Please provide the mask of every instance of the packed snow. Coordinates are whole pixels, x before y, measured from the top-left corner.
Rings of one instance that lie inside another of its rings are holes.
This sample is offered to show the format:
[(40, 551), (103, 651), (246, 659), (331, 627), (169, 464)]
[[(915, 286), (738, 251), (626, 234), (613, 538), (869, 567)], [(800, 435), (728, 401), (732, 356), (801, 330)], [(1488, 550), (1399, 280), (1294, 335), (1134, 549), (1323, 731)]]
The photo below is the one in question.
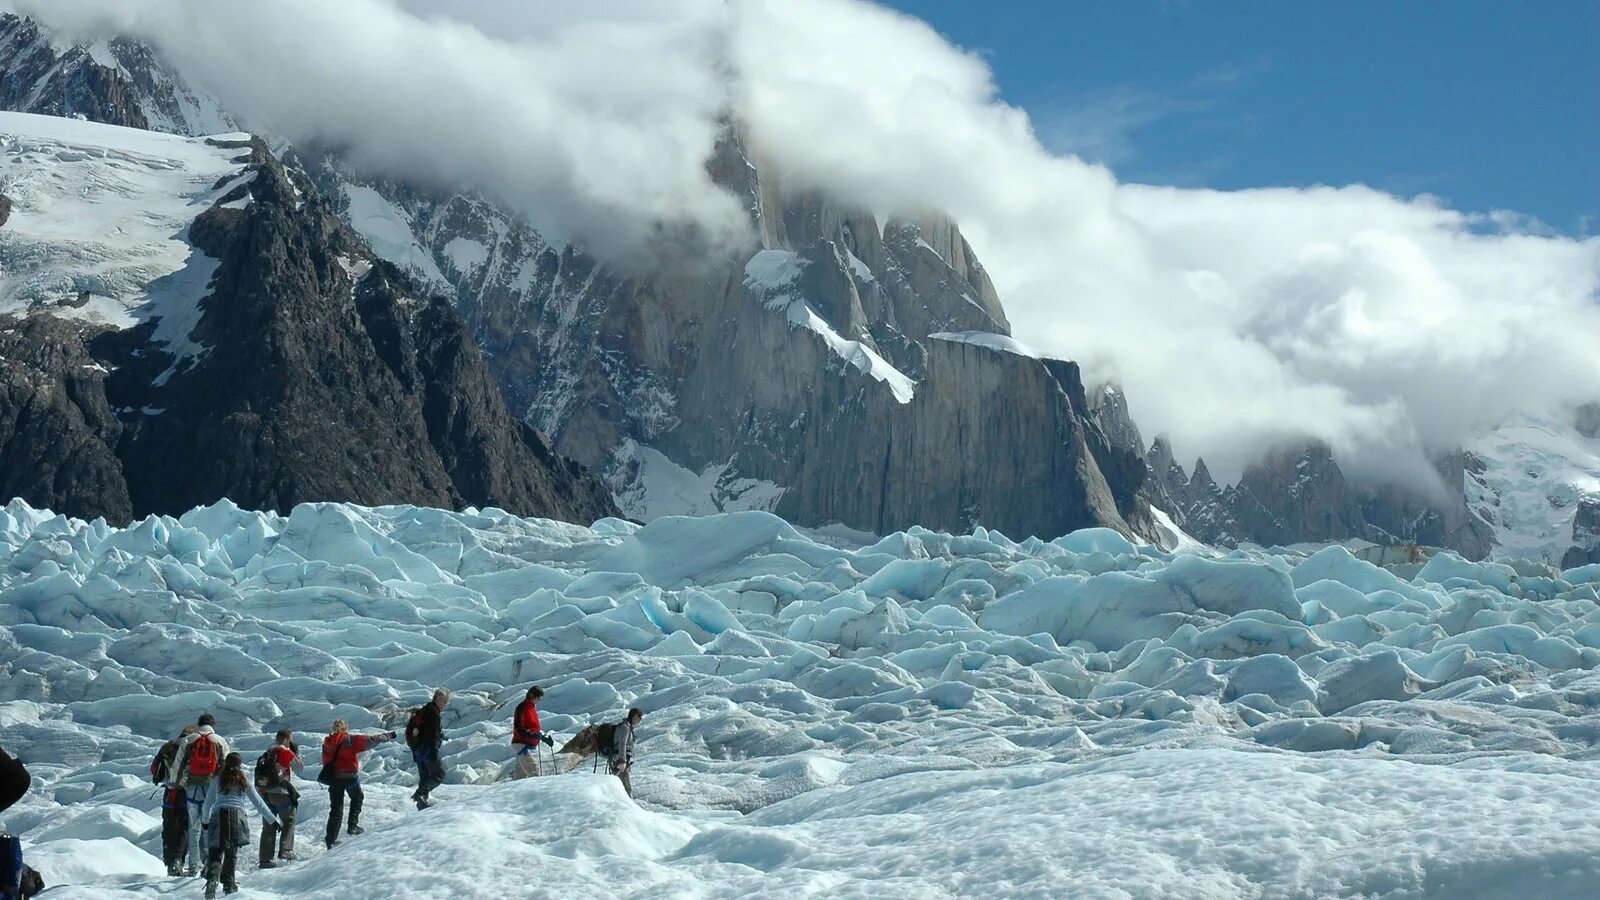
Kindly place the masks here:
[(0, 312), (23, 316), (37, 311), (124, 329), (153, 318), (158, 322), (153, 337), (181, 360), (203, 350), (189, 338), (217, 263), (188, 243), (188, 227), (200, 213), (248, 183), (249, 134), (227, 134), (212, 138), (189, 138), (55, 117), (0, 111), (0, 191), (12, 201), (11, 215), (0, 232)]
[(1482, 472), (1469, 472), (1465, 484), (1469, 505), (1494, 527), (1497, 552), (1558, 563), (1573, 543), (1573, 524), (1580, 500), (1600, 496), (1600, 439), (1587, 438), (1570, 424), (1527, 415), (1477, 438), (1465, 448), (1482, 464)]
[(612, 453), (606, 479), (619, 508), (631, 518), (646, 522), (667, 516), (698, 516), (749, 510), (774, 511), (786, 489), (768, 480), (738, 477), (730, 461), (706, 466), (698, 473), (676, 462), (658, 450), (627, 437)]
[(1043, 358), (1042, 354), (1020, 341), (1007, 335), (992, 332), (978, 331), (965, 331), (963, 332), (943, 332), (930, 335), (930, 339), (978, 346), (993, 350), (1036, 359)]
[[(0, 513), (0, 742), (34, 769), (36, 789), (3, 817), (60, 898), (154, 896), (201, 887), (160, 876), (158, 807), (143, 772), (157, 745), (206, 709), (250, 760), (286, 725), (310, 748), (336, 716), (361, 729), (393, 727), (438, 684), (457, 691), (445, 717), (450, 779), (429, 811), (410, 808), (413, 775), (396, 744), (370, 754), (366, 834), (321, 849), (325, 796), (305, 781), (297, 862), (263, 873), (241, 860), (245, 897), (363, 896), (872, 897), (1592, 897), (1600, 867), (1600, 565), (1560, 572), (1531, 562), (1469, 562), (1447, 552), (1376, 567), (1338, 546), (1306, 551), (1161, 551), (1102, 528), (1021, 542), (984, 528), (958, 537), (915, 529), (866, 543), (800, 531), (762, 511), (578, 526), (484, 511), (304, 504), (285, 516), (242, 511), (227, 502), (118, 529), (57, 516), (14, 501)], [(585, 764), (555, 777), (508, 781), (510, 709), (532, 683), (545, 687), (544, 724), (564, 737), (637, 704), (645, 710), (634, 799)]]
[(900, 404), (910, 403), (914, 396), (916, 383), (865, 343), (845, 338), (817, 312), (810, 302), (798, 292), (798, 282), (804, 263), (794, 251), (764, 250), (755, 254), (746, 264), (744, 284), (767, 308), (784, 313), (791, 327), (802, 328), (819, 336), (835, 356), (876, 380), (885, 384)]
[(431, 289), (448, 291), (450, 283), (439, 268), (430, 252), (418, 242), (411, 217), (373, 187), (348, 182), (342, 186), (346, 204), (346, 218), (352, 228), (367, 241), (378, 256), (397, 265)]
[(487, 262), (490, 256), (488, 248), (481, 242), (467, 238), (457, 237), (452, 239), (444, 246), (443, 253), (457, 272), (464, 276), (473, 274)]

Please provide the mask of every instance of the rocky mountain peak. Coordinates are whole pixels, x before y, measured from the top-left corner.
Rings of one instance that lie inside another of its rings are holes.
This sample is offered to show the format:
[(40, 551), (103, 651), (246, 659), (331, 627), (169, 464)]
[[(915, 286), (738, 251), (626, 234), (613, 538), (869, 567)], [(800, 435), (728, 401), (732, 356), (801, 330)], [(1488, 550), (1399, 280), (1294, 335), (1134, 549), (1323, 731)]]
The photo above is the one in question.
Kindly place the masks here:
[[(372, 252), (303, 178), (283, 166), (259, 140), (142, 138), (143, 132), (80, 123), (64, 129), (45, 118), (12, 116), (4, 121), (26, 143), (92, 141), (95, 153), (55, 154), (49, 180), (32, 178), (30, 156), (13, 157), (7, 176), (27, 183), (29, 203), (8, 228), (10, 242), (59, 241), (60, 222), (43, 238), (27, 233), (43, 221), (31, 203), (51, 208), (50, 190), (74, 192), (75, 167), (115, 166), (125, 179), (114, 199), (139, 210), (172, 203), (158, 192), (184, 180), (183, 168), (220, 154), (240, 166), (206, 194), (212, 201), (175, 240), (191, 247), (153, 313), (130, 325), (111, 315), (68, 326), (54, 322), (74, 314), (60, 303), (14, 310), (9, 323), (36, 342), (29, 379), (10, 379), (0, 410), (0, 446), (27, 447), (53, 441), (81, 448), (55, 466), (50, 480), (24, 477), (39, 455), (20, 453), (0, 459), (1, 481), (33, 504), (118, 520), (153, 512), (175, 513), (225, 497), (254, 508), (286, 510), (301, 501), (333, 499), (372, 504), (402, 502), (447, 507), (497, 505), (512, 511), (585, 521), (616, 512), (603, 488), (508, 413), (474, 343), (450, 303), (419, 300), (399, 270), (371, 264)], [(9, 261), (17, 266), (67, 265), (48, 255), (28, 254)], [(122, 142), (138, 142), (138, 155), (114, 156)], [(142, 165), (167, 175), (141, 180)], [(125, 301), (111, 295), (99, 307)]]

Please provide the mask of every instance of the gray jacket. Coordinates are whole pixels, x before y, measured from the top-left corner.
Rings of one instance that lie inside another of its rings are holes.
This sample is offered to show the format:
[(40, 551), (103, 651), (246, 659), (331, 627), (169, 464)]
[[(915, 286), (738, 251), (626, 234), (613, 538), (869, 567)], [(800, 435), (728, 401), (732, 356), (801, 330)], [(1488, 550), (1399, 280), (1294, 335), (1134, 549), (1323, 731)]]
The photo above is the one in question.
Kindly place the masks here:
[(612, 755), (614, 759), (620, 762), (631, 762), (634, 752), (635, 735), (634, 737), (634, 726), (625, 719), (616, 726), (613, 740)]

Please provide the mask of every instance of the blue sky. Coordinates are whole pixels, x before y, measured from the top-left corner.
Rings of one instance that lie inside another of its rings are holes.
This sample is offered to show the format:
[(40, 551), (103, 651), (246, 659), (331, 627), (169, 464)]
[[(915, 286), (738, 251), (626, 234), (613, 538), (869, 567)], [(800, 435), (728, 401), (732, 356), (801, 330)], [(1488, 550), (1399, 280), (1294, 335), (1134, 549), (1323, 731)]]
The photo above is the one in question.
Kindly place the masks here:
[(1045, 144), (1109, 164), (1124, 180), (1229, 189), (1254, 186), (1364, 183), (1401, 194), (1432, 193), (1463, 210), (1513, 209), (1567, 233), (1600, 234), (1600, 3), (1591, 0), (1293, 3), (1130, 0), (893, 0), (887, 4), (921, 17), (953, 41), (988, 58), (1006, 101), (1028, 109)]

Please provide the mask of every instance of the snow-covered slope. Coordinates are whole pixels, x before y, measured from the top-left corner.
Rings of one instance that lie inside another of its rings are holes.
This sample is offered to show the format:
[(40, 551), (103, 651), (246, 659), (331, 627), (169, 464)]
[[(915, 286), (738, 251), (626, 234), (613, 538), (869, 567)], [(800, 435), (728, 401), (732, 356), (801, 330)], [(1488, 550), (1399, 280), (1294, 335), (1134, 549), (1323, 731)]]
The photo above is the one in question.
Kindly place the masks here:
[(1466, 448), (1478, 464), (1469, 468), (1466, 485), (1470, 504), (1494, 528), (1496, 551), (1504, 555), (1539, 559), (1558, 564), (1574, 543), (1573, 524), (1581, 502), (1600, 500), (1600, 438), (1587, 437), (1570, 424), (1549, 419), (1528, 418), (1502, 427), (1481, 437)]
[[(325, 853), (315, 839), (326, 805), (307, 783), (299, 862), (266, 874), (245, 863), (241, 881), (255, 896), (524, 896), (532, 883), (552, 896), (1125, 897), (1588, 897), (1600, 874), (1600, 566), (1554, 574), (1535, 565), (1472, 564), (1448, 553), (1386, 571), (1333, 546), (1313, 554), (1166, 555), (1103, 529), (1019, 544), (988, 530), (955, 537), (914, 529), (857, 549), (836, 548), (761, 512), (585, 528), (497, 513), (305, 504), (284, 518), (219, 505), (116, 530), (10, 504), (0, 516), (0, 742), (32, 764), (40, 785), (4, 818), (64, 897), (151, 896), (199, 888), (155, 877), (156, 808), (142, 770), (160, 740), (207, 708), (248, 756), (286, 725), (310, 744), (334, 716), (368, 729), (395, 723), (437, 683), (458, 691), (445, 719), (452, 779), (425, 814), (408, 808), (409, 768), (393, 744), (372, 754), (366, 834)], [(635, 703), (646, 709), (634, 806), (609, 778), (580, 771), (518, 784), (504, 781), (510, 708), (532, 682), (546, 687), (544, 724), (564, 736)]]
[(54, 117), (0, 111), (0, 190), (12, 203), (10, 215), (0, 233), (0, 313), (21, 315), (39, 311), (125, 328), (147, 319), (160, 319), (154, 336), (181, 359), (198, 349), (189, 343), (189, 331), (199, 318), (198, 305), (218, 264), (188, 242), (188, 228), (198, 214), (233, 192), (241, 193), (240, 205), (249, 199), (241, 190), (252, 176), (244, 171), (250, 157), (248, 134), (230, 134), (208, 139), (188, 138)]

